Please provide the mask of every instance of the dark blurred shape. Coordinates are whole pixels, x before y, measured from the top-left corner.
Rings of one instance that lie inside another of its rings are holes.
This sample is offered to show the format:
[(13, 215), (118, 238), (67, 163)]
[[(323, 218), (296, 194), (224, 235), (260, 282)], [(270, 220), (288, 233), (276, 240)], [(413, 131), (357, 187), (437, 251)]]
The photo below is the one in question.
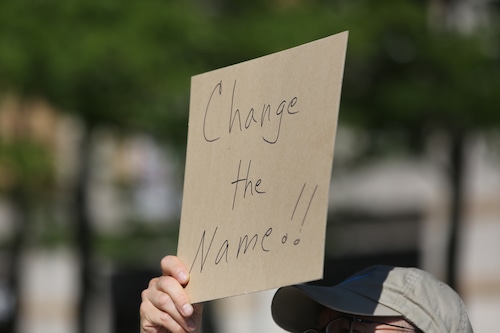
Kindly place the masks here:
[(324, 279), (314, 283), (324, 285), (330, 285), (338, 283), (357, 271), (372, 265), (387, 265), (409, 267), (420, 267), (421, 250), (419, 246), (419, 240), (423, 214), (417, 210), (404, 210), (389, 212), (377, 212), (349, 209), (330, 214), (327, 232), (327, 245), (324, 268)]
[(141, 303), (141, 291), (147, 288), (149, 281), (160, 273), (156, 271), (144, 270), (133, 268), (122, 268), (117, 270), (111, 277), (110, 282), (111, 286), (112, 306), (112, 331), (116, 333), (135, 333), (139, 332), (140, 328), (139, 308)]

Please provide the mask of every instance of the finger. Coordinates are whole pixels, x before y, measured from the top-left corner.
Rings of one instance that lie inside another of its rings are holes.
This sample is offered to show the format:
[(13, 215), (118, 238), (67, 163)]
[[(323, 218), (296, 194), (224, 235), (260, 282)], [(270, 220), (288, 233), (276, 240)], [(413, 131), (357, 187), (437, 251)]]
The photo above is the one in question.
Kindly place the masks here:
[[(179, 310), (173, 299), (170, 295), (159, 290), (154, 286), (143, 291), (142, 295), (141, 312), (141, 318), (148, 318), (147, 322), (151, 323), (155, 326), (159, 325), (167, 328), (173, 332), (177, 332), (192, 331), (196, 328), (201, 325), (201, 314), (202, 308), (198, 304), (195, 312), (193, 306), (191, 311), (192, 315), (184, 316)], [(155, 278), (159, 281), (162, 278)], [(183, 330), (178, 330), (180, 326)], [(173, 278), (169, 277), (170, 279), (174, 280)]]
[(159, 278), (158, 278), (153, 282), (154, 286), (152, 288), (153, 294), (150, 299), (152, 303), (160, 309), (165, 311), (169, 310), (165, 306), (174, 305), (177, 312), (183, 316), (188, 317), (192, 315), (194, 311), (193, 307), (191, 304), (183, 286), (174, 278), (170, 276), (164, 276)]
[(161, 261), (161, 266), (162, 272), (164, 276), (171, 276), (175, 278), (180, 284), (185, 285), (189, 282), (189, 274), (187, 269), (185, 265), (175, 256), (168, 255), (164, 257)]
[(141, 332), (148, 333), (180, 332), (184, 333), (189, 331), (189, 328), (184, 329), (181, 323), (178, 322), (169, 314), (160, 310), (156, 307), (150, 302), (146, 299), (146, 300), (142, 302), (140, 307), (141, 319)]

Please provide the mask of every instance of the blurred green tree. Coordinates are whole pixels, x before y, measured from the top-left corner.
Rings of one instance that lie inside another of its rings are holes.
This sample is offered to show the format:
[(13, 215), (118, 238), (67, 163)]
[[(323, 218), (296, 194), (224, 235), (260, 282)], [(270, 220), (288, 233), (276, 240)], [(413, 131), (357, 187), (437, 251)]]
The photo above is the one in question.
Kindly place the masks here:
[(351, 22), (352, 30), (346, 69), (343, 99), (344, 115), (347, 121), (358, 124), (370, 132), (374, 138), (367, 148), (367, 155), (393, 149), (420, 153), (428, 135), (440, 131), (448, 140), (448, 152), (446, 170), (450, 191), (449, 226), (446, 279), (452, 287), (457, 288), (457, 251), (459, 244), (459, 232), (463, 219), (464, 195), (463, 182), (467, 164), (465, 151), (469, 135), (499, 129), (500, 117), (496, 110), (500, 102), (500, 95), (494, 91), (500, 86), (500, 68), (498, 12), (491, 8), (482, 8), (492, 15), (490, 22), (480, 22), (475, 29), (465, 33), (456, 28), (452, 29), (447, 19), (452, 15), (454, 1), (443, 3), (442, 14), (432, 20), (429, 4), (409, 1), (389, 1), (382, 4), (364, 1), (362, 8), (358, 8), (352, 16), (358, 23)]
[[(211, 26), (198, 8), (190, 2), (180, 1), (83, 1), (79, 0), (64, 2), (50, 1), (4, 1), (0, 3), (0, 91), (3, 97), (12, 93), (23, 101), (41, 97), (60, 110), (73, 113), (83, 122), (84, 128), (81, 140), (79, 169), (74, 192), (75, 238), (81, 261), (81, 280), (79, 312), (79, 331), (86, 332), (85, 317), (92, 273), (91, 258), (93, 240), (88, 205), (88, 193), (91, 141), (94, 131), (101, 126), (110, 126), (120, 131), (135, 130), (153, 131), (158, 137), (183, 147), (187, 123), (187, 95), (190, 75), (205, 69), (203, 51), (210, 48)], [(27, 150), (19, 150), (19, 143), (3, 150), (2, 162), (14, 165), (21, 153), (26, 151), (26, 160), (39, 156)], [(30, 176), (41, 172), (22, 172), (15, 188), (21, 190), (38, 185)], [(19, 195), (12, 198), (22, 212), (30, 200), (37, 199)], [(20, 250), (21, 239), (16, 238), (12, 245), (13, 259)], [(18, 267), (13, 267), (10, 281), (17, 281)], [(33, 170), (41, 171), (42, 163), (29, 163)], [(17, 223), (19, 236), (27, 232)], [(14, 332), (15, 317), (9, 325)]]

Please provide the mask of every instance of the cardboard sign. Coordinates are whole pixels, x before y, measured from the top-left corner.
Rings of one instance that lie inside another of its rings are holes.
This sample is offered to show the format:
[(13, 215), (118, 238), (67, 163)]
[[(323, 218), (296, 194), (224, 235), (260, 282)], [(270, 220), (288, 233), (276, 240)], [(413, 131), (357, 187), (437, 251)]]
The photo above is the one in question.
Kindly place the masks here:
[(198, 302), (273, 288), (322, 278), (329, 189), (348, 32), (345, 32), (273, 54), (192, 77), (187, 154), (178, 252), (178, 256), (190, 271), (191, 279), (186, 289), (192, 302)]

